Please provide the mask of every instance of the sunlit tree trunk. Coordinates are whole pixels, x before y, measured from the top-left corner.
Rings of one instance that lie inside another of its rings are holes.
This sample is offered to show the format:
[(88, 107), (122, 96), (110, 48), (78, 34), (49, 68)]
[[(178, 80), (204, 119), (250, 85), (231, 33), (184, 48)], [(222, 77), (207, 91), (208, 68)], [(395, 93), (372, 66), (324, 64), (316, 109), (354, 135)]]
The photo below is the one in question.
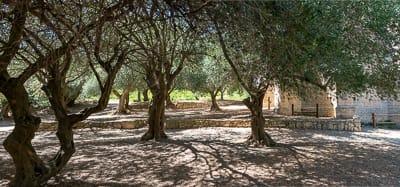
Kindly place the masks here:
[(118, 105), (117, 110), (115, 113), (123, 114), (127, 114), (128, 113), (129, 99), (129, 94), (131, 90), (131, 88), (127, 88), (123, 90), (122, 94), (119, 94), (117, 90), (113, 90), (114, 95), (116, 95), (119, 100), (119, 101)]
[(250, 97), (244, 100), (243, 99), (244, 104), (248, 107), (251, 112), (251, 134), (248, 139), (248, 143), (251, 144), (259, 145), (263, 145), (271, 147), (271, 146), (275, 146), (276, 144), (272, 139), (265, 131), (264, 126), (265, 128), (265, 119), (263, 116), (262, 106), (265, 93), (266, 92), (262, 92), (255, 95), (250, 95)]
[(210, 111), (219, 111), (221, 110), (217, 102), (217, 98), (216, 100), (217, 94), (219, 90), (215, 90), (217, 91), (209, 91), (211, 98), (211, 104)]

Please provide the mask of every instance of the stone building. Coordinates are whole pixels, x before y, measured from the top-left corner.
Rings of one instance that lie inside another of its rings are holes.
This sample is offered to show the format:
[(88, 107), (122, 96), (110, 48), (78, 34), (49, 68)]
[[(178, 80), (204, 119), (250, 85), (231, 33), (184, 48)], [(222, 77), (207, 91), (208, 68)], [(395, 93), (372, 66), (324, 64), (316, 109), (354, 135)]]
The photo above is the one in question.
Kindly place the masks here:
[(315, 116), (313, 112), (316, 112), (316, 106), (318, 103), (318, 117), (324, 117), (339, 118), (344, 119), (359, 118), (362, 123), (372, 123), (372, 113), (378, 114), (376, 118), (377, 122), (390, 121), (400, 125), (400, 95), (395, 99), (386, 99), (379, 96), (372, 90), (369, 90), (363, 94), (347, 96), (342, 96), (336, 97), (335, 92), (329, 91), (316, 90), (311, 94), (304, 97), (300, 97), (296, 94), (289, 92), (281, 92), (277, 86), (268, 90), (264, 99), (264, 108), (267, 108), (269, 102), (270, 110), (274, 110), (278, 114), (291, 116), (293, 112), (297, 115), (304, 115)]
[(372, 113), (377, 114), (376, 120), (379, 122), (390, 121), (400, 125), (400, 97), (393, 99), (383, 98), (377, 95), (374, 90), (370, 90), (365, 93), (359, 95), (345, 96), (338, 97), (338, 106), (336, 110), (339, 114), (337, 117), (343, 118), (347, 118), (351, 115), (355, 115), (355, 116), (359, 117), (362, 123), (372, 123)]
[(278, 114), (291, 116), (292, 114), (299, 115), (316, 116), (317, 110), (317, 104), (318, 106), (318, 117), (335, 117), (336, 97), (332, 96), (332, 92), (323, 91), (319, 90), (313, 90), (313, 93), (303, 97), (299, 97), (297, 94), (290, 92), (284, 92), (280, 91), (278, 87), (273, 87), (266, 92), (264, 99), (264, 108), (267, 108), (269, 102), (270, 107)]

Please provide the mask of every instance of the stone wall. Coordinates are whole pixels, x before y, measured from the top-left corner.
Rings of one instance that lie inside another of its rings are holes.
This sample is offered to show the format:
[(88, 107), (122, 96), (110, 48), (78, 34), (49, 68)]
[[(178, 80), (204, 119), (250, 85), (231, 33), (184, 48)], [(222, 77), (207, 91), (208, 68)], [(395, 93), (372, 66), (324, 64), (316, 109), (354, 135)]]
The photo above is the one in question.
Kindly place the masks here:
[(278, 112), (278, 114), (286, 115), (288, 116), (292, 115), (292, 103), (294, 106), (294, 112), (298, 114), (309, 115), (313, 116), (312, 112), (316, 112), (316, 106), (318, 103), (318, 111), (319, 117), (335, 117), (335, 107), (333, 99), (336, 99), (332, 97), (331, 98), (330, 94), (324, 91), (315, 91), (313, 95), (309, 95), (304, 98), (300, 98), (300, 97), (292, 93), (280, 92), (280, 102)]
[[(376, 121), (384, 121), (389, 120), (394, 122), (400, 124), (400, 99), (395, 100), (391, 99), (384, 99), (376, 95), (376, 93), (372, 90), (370, 90), (365, 93), (361, 95), (355, 96), (345, 96), (339, 97), (337, 111), (343, 108), (347, 108), (354, 111), (354, 115), (358, 116), (362, 123), (372, 123), (372, 113), (379, 114), (390, 114), (394, 116), (379, 116)], [(345, 114), (345, 110), (344, 112), (338, 112), (341, 114)]]
[(335, 115), (334, 101), (332, 101), (336, 98), (330, 96), (330, 94), (325, 91), (317, 90), (316, 90), (313, 95), (308, 96), (303, 99), (301, 105), (301, 109), (307, 111), (316, 111), (316, 106), (318, 103), (318, 113), (320, 117), (334, 117)]
[(280, 127), (298, 129), (307, 129), (328, 130), (350, 131), (361, 131), (361, 122), (357, 119), (278, 119), (276, 120), (267, 120), (266, 122), (266, 126), (271, 127)]
[(397, 124), (400, 124), (400, 97), (398, 100), (391, 102), (388, 104), (388, 113), (391, 114), (396, 114), (398, 115), (394, 116), (389, 117), (389, 119)]
[[(276, 96), (277, 92), (276, 94), (275, 89), (274, 87), (270, 87), (267, 91), (264, 97), (263, 104), (263, 108), (265, 109), (274, 110), (276, 106), (275, 105), (277, 104), (276, 100)], [(279, 95), (278, 96), (279, 98)]]
[(279, 106), (278, 113), (279, 114), (290, 116), (292, 115), (292, 103), (294, 106), (294, 111), (301, 111), (301, 99), (296, 95), (292, 93), (284, 92), (280, 92)]
[[(320, 119), (308, 119), (279, 118), (275, 119), (266, 119), (266, 127), (280, 127), (284, 128), (305, 129), (335, 130), (348, 131), (361, 131), (361, 125), (359, 121), (350, 119), (346, 120)], [(250, 120), (246, 119), (175, 119), (171, 119), (166, 121), (166, 128), (173, 129), (188, 128), (211, 127), (250, 127)], [(85, 121), (78, 123), (74, 126), (74, 129), (91, 128), (101, 128), (124, 129), (133, 129), (142, 128), (147, 126), (146, 120), (140, 119), (130, 120), (101, 122), (91, 121)], [(42, 123), (39, 128), (40, 131), (56, 130), (57, 126), (57, 122), (48, 122), (46, 123)]]

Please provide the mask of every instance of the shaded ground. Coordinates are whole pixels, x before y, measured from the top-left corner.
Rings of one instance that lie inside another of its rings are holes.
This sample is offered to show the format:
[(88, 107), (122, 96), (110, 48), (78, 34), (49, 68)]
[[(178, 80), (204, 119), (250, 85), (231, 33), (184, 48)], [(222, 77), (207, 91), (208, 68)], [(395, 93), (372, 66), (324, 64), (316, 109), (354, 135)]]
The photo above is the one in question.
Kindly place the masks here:
[[(138, 140), (146, 129), (127, 130), (81, 129), (75, 131), (75, 136), (77, 151), (67, 166), (57, 177), (49, 182), (48, 186), (235, 186), (320, 185), (372, 186), (400, 186), (400, 131), (376, 129), (367, 129), (362, 132), (325, 131), (313, 130), (268, 129), (272, 136), (280, 145), (274, 148), (254, 148), (243, 144), (250, 130), (249, 128), (200, 128), (194, 129), (167, 130), (170, 140), (163, 142), (142, 142)], [(54, 132), (39, 132), (33, 142), (39, 154), (46, 158), (57, 150), (57, 141)], [(1, 145), (0, 150), (0, 186), (6, 185), (9, 181), (13, 168), (11, 159)], [(0, 135), (1, 143), (9, 132), (4, 130)]]

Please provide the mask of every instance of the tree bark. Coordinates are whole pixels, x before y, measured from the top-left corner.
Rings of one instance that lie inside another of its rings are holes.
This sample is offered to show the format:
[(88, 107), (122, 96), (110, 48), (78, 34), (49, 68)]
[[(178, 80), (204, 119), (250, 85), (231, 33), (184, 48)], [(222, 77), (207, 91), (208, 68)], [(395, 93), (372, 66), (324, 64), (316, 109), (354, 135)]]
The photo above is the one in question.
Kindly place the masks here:
[(211, 96), (211, 104), (210, 111), (221, 111), (220, 107), (219, 106), (216, 99), (218, 91), (211, 91), (209, 92)]
[(119, 105), (118, 103), (117, 112), (116, 110), (115, 114), (127, 114), (128, 112), (129, 98), (129, 94), (131, 90), (131, 88), (127, 88), (123, 90), (122, 94), (119, 94), (117, 90), (113, 90), (114, 95), (116, 95), (119, 100)]
[(66, 118), (62, 120), (58, 120), (58, 125), (57, 132), (56, 134), (59, 140), (60, 144), (60, 149), (54, 157), (49, 161), (48, 166), (52, 169), (49, 169), (47, 173), (43, 173), (40, 179), (40, 183), (42, 184), (49, 180), (50, 178), (55, 176), (63, 169), (75, 152), (76, 150), (74, 145), (73, 136), (73, 132), (72, 128), (74, 123), (69, 120)]
[(144, 89), (146, 90), (143, 90), (143, 101), (149, 101), (148, 93), (148, 89)]
[(262, 106), (265, 93), (266, 92), (262, 92), (255, 95), (250, 95), (250, 97), (243, 100), (244, 104), (248, 107), (251, 112), (251, 134), (248, 139), (248, 143), (251, 144), (258, 145), (262, 145), (270, 147), (275, 146), (276, 144), (272, 139), (265, 131), (264, 129), (265, 125), (265, 119), (263, 116)]
[(128, 110), (129, 108), (130, 94), (131, 88), (129, 88), (129, 92), (127, 93), (126, 93), (125, 97), (125, 101), (124, 106), (125, 104), (125, 109)]
[(221, 89), (220, 88), (221, 97), (220, 95), (220, 100), (223, 101), (224, 99), (225, 88)]
[(167, 138), (167, 134), (166, 136), (164, 129), (165, 121), (165, 111), (166, 95), (166, 90), (158, 89), (160, 90), (156, 90), (152, 91), (153, 96), (149, 108), (149, 115), (148, 120), (149, 128), (148, 130), (141, 138), (142, 141), (146, 141), (149, 140), (154, 139), (157, 141), (159, 141)]
[(33, 116), (30, 111), (28, 95), (22, 84), (18, 84), (15, 82), (7, 85), (7, 92), (3, 92), (7, 99), (13, 114), (15, 125), (14, 129), (7, 137), (3, 143), (4, 147), (12, 157), (15, 167), (15, 176), (10, 186), (40, 186), (40, 178), (41, 174), (48, 171), (48, 170), (44, 163), (38, 157), (30, 141), (33, 139), (41, 121), (40, 118)]
[(141, 92), (139, 90), (137, 93), (137, 101), (140, 102), (141, 100)]

